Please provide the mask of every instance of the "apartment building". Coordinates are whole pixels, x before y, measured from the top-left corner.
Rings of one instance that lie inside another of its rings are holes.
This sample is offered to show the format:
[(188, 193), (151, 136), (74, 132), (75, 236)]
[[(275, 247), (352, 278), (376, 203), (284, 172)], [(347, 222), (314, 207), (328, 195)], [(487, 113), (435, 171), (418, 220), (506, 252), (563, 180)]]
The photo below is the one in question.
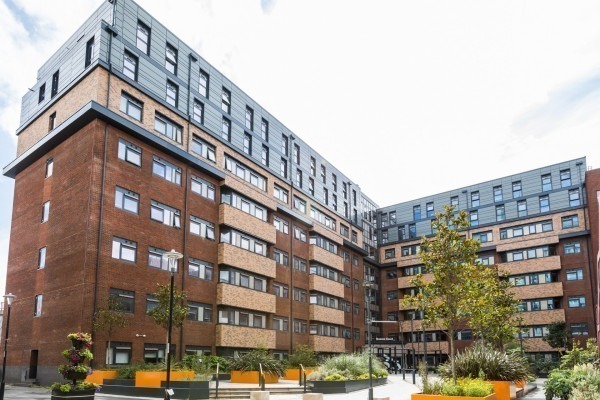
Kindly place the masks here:
[(34, 379), (44, 383), (56, 380), (67, 333), (92, 330), (93, 312), (106, 304), (108, 296), (116, 296), (128, 316), (129, 325), (115, 334), (108, 350), (106, 332), (96, 332), (94, 350), (99, 365), (108, 360), (114, 365), (165, 359), (165, 331), (146, 314), (156, 303), (156, 283), (168, 284), (170, 275), (163, 254), (173, 248), (183, 254), (175, 274), (176, 287), (187, 292), (189, 315), (182, 328), (174, 330), (172, 347), (178, 358), (187, 353), (207, 353), (231, 356), (258, 346), (265, 346), (283, 358), (298, 344), (307, 344), (321, 353), (352, 351), (365, 344), (363, 265), (365, 241), (373, 246), (373, 238), (363, 239), (363, 203), (370, 206), (372, 236), (376, 204), (364, 196), (357, 185), (132, 0), (106, 1), (39, 70), (36, 84), (23, 98), (16, 159), (4, 168), (4, 174), (15, 179), (14, 206), (6, 288), (15, 295), (7, 373), (9, 380)]
[[(448, 204), (468, 213), (471, 226), (466, 235), (481, 242), (479, 259), (483, 265), (496, 265), (508, 273), (522, 312), (523, 348), (534, 357), (554, 358), (558, 354), (542, 338), (547, 335), (549, 323), (565, 322), (573, 337), (583, 340), (595, 334), (595, 309), (598, 305), (595, 260), (598, 246), (592, 241), (590, 219), (586, 205), (586, 166), (585, 157), (382, 208), (378, 210), (378, 226), (379, 254), (382, 265), (381, 291), (383, 318), (399, 323), (382, 325), (384, 337), (392, 338), (395, 344), (404, 343), (419, 356), (425, 354), (427, 344), (428, 364), (436, 364), (447, 357), (448, 345), (446, 333), (429, 327), (423, 331), (421, 323), (423, 315), (402, 305), (403, 296), (416, 293), (411, 281), (414, 275), (423, 272), (419, 256), (419, 245), (422, 237), (432, 236), (431, 219)], [(469, 344), (474, 337), (470, 329), (464, 329), (456, 335), (459, 349)]]

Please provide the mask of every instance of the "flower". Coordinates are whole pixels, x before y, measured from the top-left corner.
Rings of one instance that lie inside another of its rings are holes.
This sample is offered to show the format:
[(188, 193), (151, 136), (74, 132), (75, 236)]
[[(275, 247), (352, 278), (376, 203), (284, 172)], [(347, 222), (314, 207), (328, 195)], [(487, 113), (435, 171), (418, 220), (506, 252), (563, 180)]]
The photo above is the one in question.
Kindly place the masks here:
[(65, 383), (55, 382), (51, 387), (52, 390), (59, 391), (65, 393), (73, 391), (73, 392), (84, 391), (94, 389), (97, 393), (101, 389), (101, 385), (95, 383), (85, 382), (81, 382), (74, 385), (71, 383)]

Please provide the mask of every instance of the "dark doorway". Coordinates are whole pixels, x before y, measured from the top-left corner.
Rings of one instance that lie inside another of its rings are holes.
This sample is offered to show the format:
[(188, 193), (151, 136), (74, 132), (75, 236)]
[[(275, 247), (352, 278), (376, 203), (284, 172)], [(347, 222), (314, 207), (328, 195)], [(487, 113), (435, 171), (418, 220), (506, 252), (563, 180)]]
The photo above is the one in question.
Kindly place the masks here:
[(29, 379), (33, 379), (34, 381), (37, 377), (38, 356), (38, 350), (31, 350), (29, 371), (28, 378)]

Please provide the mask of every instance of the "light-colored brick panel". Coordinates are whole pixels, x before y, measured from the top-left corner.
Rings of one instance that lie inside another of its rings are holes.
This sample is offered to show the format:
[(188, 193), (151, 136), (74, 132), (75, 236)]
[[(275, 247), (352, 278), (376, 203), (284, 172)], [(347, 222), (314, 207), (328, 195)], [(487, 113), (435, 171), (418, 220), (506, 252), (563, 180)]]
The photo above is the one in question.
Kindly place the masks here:
[(276, 346), (276, 331), (268, 329), (260, 329), (247, 327), (243, 327), (231, 325), (218, 324), (216, 327), (216, 338), (215, 343), (217, 347), (258, 348), (256, 347), (262, 346), (273, 350)]
[(273, 198), (266, 192), (256, 188), (240, 178), (236, 176), (231, 175), (231, 173), (223, 168), (221, 164), (218, 165), (219, 169), (222, 169), (227, 175), (221, 186), (225, 186), (233, 189), (237, 192), (247, 197), (272, 210), (276, 210), (277, 204)]
[(276, 230), (273, 224), (261, 220), (227, 204), (220, 204), (219, 209), (219, 222), (242, 231), (259, 239), (261, 239), (269, 243), (275, 243), (276, 239)]
[[(403, 277), (399, 277), (398, 280), (398, 286), (400, 289), (405, 288), (413, 287), (414, 286), (411, 282), (412, 280), (416, 278), (416, 276), (407, 276)], [(433, 280), (433, 274), (424, 274), (426, 275), (422, 275), (422, 278), (425, 283), (431, 283)]]
[(565, 313), (564, 309), (557, 309), (555, 310), (547, 310), (527, 312), (521, 313), (520, 315), (523, 319), (522, 325), (544, 325), (549, 324), (555, 322), (565, 322)]
[(343, 258), (330, 252), (315, 245), (309, 245), (309, 259), (316, 261), (325, 265), (341, 271), (345, 270), (344, 269), (343, 262)]
[(249, 309), (269, 313), (276, 313), (276, 299), (274, 295), (268, 293), (228, 284), (224, 283), (219, 283), (217, 286), (217, 304)]
[(322, 306), (318, 305), (310, 305), (310, 321), (319, 321), (334, 324), (340, 325), (344, 325), (345, 316), (344, 315), (344, 311)]
[(276, 278), (276, 264), (274, 260), (268, 258), (251, 252), (226, 243), (220, 243), (218, 250), (218, 260), (219, 264), (224, 264), (228, 265), (251, 272), (272, 278)]
[(496, 251), (501, 252), (512, 250), (521, 249), (540, 246), (553, 244), (557, 244), (559, 240), (558, 236), (555, 231), (551, 236), (539, 237), (535, 237), (538, 235), (529, 235), (533, 237), (531, 239), (527, 239), (527, 237), (521, 237), (517, 238), (518, 240), (511, 239), (511, 243), (502, 244), (497, 246)]
[(329, 294), (337, 297), (344, 298), (344, 285), (340, 282), (336, 282), (318, 275), (312, 274), (309, 277), (309, 289)]
[(340, 353), (345, 352), (345, 340), (342, 338), (328, 337), (316, 335), (310, 335), (309, 340), (309, 344), (313, 349), (318, 352), (333, 352)]
[[(420, 258), (420, 254), (414, 254), (416, 255), (404, 256), (399, 256), (397, 264), (399, 268), (404, 267), (418, 265), (423, 264)], [(401, 249), (397, 249), (397, 255), (401, 255)]]
[(513, 275), (547, 271), (560, 270), (561, 266), (560, 256), (549, 256), (551, 257), (539, 258), (508, 263), (498, 264), (499, 270), (508, 273), (509, 275)]
[(561, 282), (557, 282), (553, 283), (549, 283), (545, 284), (533, 285), (514, 287), (509, 290), (513, 291), (518, 299), (534, 299), (538, 298), (559, 297), (563, 296), (563, 286)]
[(314, 232), (326, 238), (339, 245), (343, 245), (343, 237), (335, 233), (335, 232), (316, 221), (315, 221), (313, 226), (310, 228), (310, 232)]

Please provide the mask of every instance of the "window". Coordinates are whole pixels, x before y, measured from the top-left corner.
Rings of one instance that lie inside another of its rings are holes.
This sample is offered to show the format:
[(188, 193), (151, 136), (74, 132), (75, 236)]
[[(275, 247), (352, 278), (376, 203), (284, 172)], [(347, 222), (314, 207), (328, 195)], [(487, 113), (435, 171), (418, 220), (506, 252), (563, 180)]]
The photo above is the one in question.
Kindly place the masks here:
[(112, 258), (115, 259), (132, 262), (136, 262), (136, 253), (137, 243), (135, 242), (120, 238), (113, 237), (112, 246)]
[(125, 49), (123, 60), (123, 74), (127, 77), (137, 82), (138, 76), (138, 58), (131, 53)]
[(242, 179), (254, 186), (262, 190), (266, 190), (266, 178), (260, 175), (253, 170), (242, 164), (236, 160), (226, 155), (225, 158), (225, 168), (229, 171), (235, 174), (237, 177)]
[(201, 124), (204, 124), (204, 104), (197, 100), (194, 100), (193, 111), (192, 119), (193, 117), (193, 119)]
[(46, 87), (45, 83), (40, 86), (38, 97), (38, 104), (39, 104), (44, 101), (45, 97), (45, 91)]
[(194, 175), (192, 175), (191, 180), (191, 190), (195, 193), (210, 200), (215, 200), (215, 196), (216, 188), (213, 184), (205, 180)]
[(295, 196), (294, 197), (294, 208), (304, 214), (306, 214), (306, 202), (303, 200)]
[(91, 64), (93, 56), (94, 50), (94, 37), (92, 37), (86, 44), (85, 66), (86, 69), (90, 64)]
[(117, 342), (111, 341), (110, 349), (107, 349), (107, 359), (106, 363), (108, 364), (108, 360), (112, 360), (110, 364), (115, 365), (126, 365), (130, 363), (131, 357), (131, 343), (125, 342)]
[(134, 313), (134, 307), (135, 293), (132, 291), (125, 290), (113, 288), (110, 288), (109, 292), (109, 296), (114, 298), (119, 304), (122, 311), (128, 313)]
[(222, 87), (222, 96), (221, 109), (228, 114), (232, 113), (231, 112), (231, 92), (227, 89), (224, 87)]
[(170, 72), (175, 75), (177, 75), (177, 49), (173, 46), (167, 43), (166, 45), (165, 56), (165, 68)]
[(338, 253), (338, 245), (325, 238), (321, 236), (311, 236), (310, 239), (310, 243), (311, 245), (315, 245), (329, 252), (337, 255)]
[(298, 144), (294, 144), (293, 149), (293, 157), (294, 161), (296, 164), (300, 164), (300, 147)]
[(266, 145), (262, 145), (261, 159), (261, 163), (266, 166), (269, 166), (269, 149)]
[(296, 257), (294, 257), (293, 260), (293, 265), (294, 269), (298, 270), (298, 271), (306, 273), (307, 271), (307, 261), (303, 259)]
[[(391, 225), (395, 225), (396, 223), (396, 211), (391, 211), (389, 214), (389, 224)], [(434, 204), (432, 203), (427, 203), (432, 205)]]
[(124, 93), (122, 93), (121, 98), (120, 107), (120, 111), (126, 114), (134, 119), (138, 121), (142, 121), (142, 117), (143, 103), (135, 99)]
[[(473, 226), (478, 226), (479, 221), (478, 218), (478, 211), (476, 210), (474, 211), (472, 211), (469, 213), (470, 217), (470, 225)], [(432, 224), (432, 228), (433, 230), (433, 226)]]
[(280, 163), (280, 174), (283, 178), (287, 178), (287, 161), (283, 158), (281, 158)]
[(188, 314), (186, 319), (191, 321), (206, 322), (212, 322), (212, 305), (190, 301), (187, 302), (188, 308)]
[(56, 111), (49, 116), (49, 126), (48, 131), (51, 131), (56, 128)]
[(568, 242), (570, 243), (565, 243), (564, 248), (564, 253), (567, 254), (577, 254), (581, 252), (581, 247), (579, 242)]
[(180, 211), (167, 205), (151, 200), (151, 219), (162, 223), (165, 225), (177, 228), (181, 227), (180, 215)]
[(46, 161), (45, 177), (47, 178), (52, 176), (53, 172), (53, 158), (48, 158)]
[(308, 179), (309, 185), (309, 193), (314, 196), (315, 192), (314, 189), (314, 179), (309, 177)]
[(294, 288), (293, 291), (293, 296), (295, 301), (303, 302), (307, 302), (307, 293), (305, 290), (297, 288)]
[(136, 44), (137, 48), (146, 54), (149, 54), (150, 34), (150, 28), (146, 25), (140, 21), (138, 21), (137, 28), (137, 37)]
[(269, 138), (269, 124), (267, 120), (263, 119), (261, 121), (261, 137), (263, 140), (268, 142)]
[(517, 207), (518, 217), (523, 217), (527, 216), (527, 201), (525, 200), (521, 200), (517, 202)]
[(458, 206), (459, 204), (459, 200), (458, 196), (452, 196), (450, 200), (450, 205), (453, 206)]
[(279, 331), (288, 331), (289, 327), (288, 326), (288, 318), (284, 317), (276, 317), (274, 316), (272, 320), (272, 329)]
[(235, 192), (225, 189), (227, 190), (222, 191), (221, 198), (221, 202), (232, 206), (263, 221), (267, 221), (267, 211), (264, 207), (259, 205), (247, 198)]
[(394, 291), (388, 291), (387, 294), (387, 300), (396, 300), (398, 297), (398, 291), (396, 290), (392, 290)]
[(288, 192), (287, 190), (282, 188), (277, 185), (274, 185), (274, 197), (283, 202), (287, 204), (289, 200)]
[(53, 74), (52, 81), (51, 94), (51, 98), (55, 97), (58, 91), (59, 79), (59, 71), (57, 71)]
[(286, 135), (282, 135), (281, 144), (281, 151), (284, 156), (288, 156), (289, 146), (288, 148), (289, 144), (288, 138)]
[(34, 316), (41, 316), (42, 312), (42, 305), (43, 295), (40, 294), (35, 296), (34, 311)]
[(288, 266), (289, 264), (289, 258), (288, 253), (277, 249), (274, 249), (273, 253), (273, 257), (277, 264)]
[[(153, 247), (149, 247), (148, 252), (149, 250), (148, 257), (148, 265), (153, 268), (160, 269), (167, 271), (170, 269), (169, 260), (162, 255), (167, 252), (165, 250)], [(176, 272), (178, 269), (178, 264), (175, 268)]]
[[(149, 363), (156, 364), (160, 362), (164, 362), (165, 356), (165, 344), (149, 344), (145, 343), (144, 346), (144, 362)], [(171, 354), (175, 354), (174, 344), (171, 350)]]
[(212, 145), (198, 137), (194, 135), (192, 140), (191, 149), (193, 152), (207, 159), (212, 162), (216, 162), (216, 151), (215, 146)]
[(250, 130), (253, 130), (254, 120), (254, 113), (253, 109), (247, 106), (246, 105), (245, 120), (245, 127)]
[(227, 243), (251, 252), (264, 256), (266, 256), (267, 247), (266, 243), (247, 235), (241, 233), (232, 229), (221, 231), (220, 239), (222, 243)]
[(42, 208), (42, 213), (41, 222), (43, 223), (47, 221), (48, 221), (49, 217), (50, 205), (50, 201), (46, 201), (48, 202), (43, 203)]
[(139, 205), (139, 194), (117, 186), (115, 189), (115, 207), (138, 215)]
[(348, 238), (349, 238), (349, 228), (346, 226), (342, 224), (340, 224), (340, 234), (345, 237)]
[[(430, 202), (426, 203), (426, 216), (429, 217), (433, 217), (434, 215), (434, 204), (433, 202)], [(394, 222), (390, 221), (390, 224), (395, 224), (395, 211), (394, 213)], [(391, 216), (391, 213), (390, 214)]]
[(416, 220), (420, 220), (421, 218), (421, 209), (420, 205), (415, 205), (417, 206), (413, 206), (413, 219)]
[(209, 81), (209, 77), (208, 73), (200, 69), (199, 74), (199, 88), (198, 90), (200, 94), (206, 98), (208, 98)]
[(500, 239), (508, 239), (514, 237), (534, 234), (539, 233), (552, 231), (553, 229), (552, 220), (547, 220), (525, 225), (514, 226), (509, 228), (504, 228), (500, 230)]
[(243, 146), (243, 150), (245, 154), (251, 155), (252, 153), (252, 138), (250, 134), (246, 133), (244, 133)]
[(503, 200), (502, 186), (495, 186), (493, 189), (494, 198), (494, 202), (499, 202)]
[(294, 238), (303, 242), (307, 242), (307, 238), (306, 231), (300, 228), (295, 226), (294, 229)]
[(288, 222), (277, 217), (274, 217), (274, 225), (277, 231), (281, 232), (285, 234), (289, 234), (289, 224)]
[(543, 191), (551, 191), (552, 189), (551, 174), (545, 174), (541, 176), (542, 190)]
[(572, 215), (570, 216), (566, 216), (561, 218), (562, 225), (562, 229), (567, 229), (579, 226), (578, 221), (578, 216), (576, 215)]
[(478, 207), (480, 204), (480, 198), (479, 191), (473, 191), (475, 192), (471, 192), (471, 206), (474, 207)]
[(390, 259), (395, 258), (395, 249), (393, 248), (391, 249), (386, 249), (385, 252), (385, 259)]
[(311, 218), (312, 218), (318, 221), (318, 222), (335, 231), (336, 229), (336, 220), (327, 215), (319, 210), (312, 206), (311, 207), (310, 214)]
[(416, 224), (410, 224), (408, 225), (409, 229), (409, 239), (415, 239), (417, 236), (416, 228)]
[(577, 269), (571, 269), (566, 271), (566, 277), (567, 281), (570, 281), (583, 280), (583, 269), (579, 268)]
[(329, 200), (328, 190), (327, 188), (323, 188), (323, 201), (326, 206), (327, 204), (328, 206), (329, 202), (328, 198)]
[(549, 197), (548, 195), (544, 195), (539, 197), (539, 202), (540, 212), (549, 212), (550, 210), (550, 206)]
[(302, 171), (299, 169), (296, 170), (295, 179), (295, 183), (298, 188), (302, 188)]
[(415, 255), (419, 253), (419, 249), (418, 245), (413, 245), (409, 246), (405, 246), (401, 248), (402, 256), (403, 257), (408, 256)]
[(586, 306), (586, 303), (585, 296), (580, 295), (582, 296), (569, 296), (568, 299), (568, 307), (571, 308), (581, 308)]
[(180, 185), (181, 181), (182, 172), (181, 168), (170, 163), (156, 156), (153, 156), (153, 163), (152, 170), (153, 174), (158, 176), (166, 180), (175, 184)]
[(177, 108), (178, 102), (178, 89), (179, 89), (177, 85), (169, 80), (167, 80), (166, 87), (166, 102), (172, 106)]
[(572, 185), (571, 178), (571, 174), (569, 169), (565, 170), (561, 170), (560, 173), (561, 188), (567, 187)]
[(141, 166), (141, 152), (142, 152), (141, 148), (129, 142), (119, 139), (118, 150), (118, 158), (138, 166)]
[(573, 189), (573, 190), (569, 190), (569, 206), (574, 207), (574, 206), (578, 206), (581, 204), (580, 199), (579, 189)]
[(488, 232), (481, 232), (474, 234), (473, 235), (473, 239), (478, 240), (481, 242), (479, 243), (484, 243), (493, 241), (493, 233), (490, 231), (486, 231)]
[(182, 144), (182, 127), (178, 125), (166, 117), (157, 113), (155, 115), (155, 122), (154, 127), (155, 131), (156, 131), (172, 140)]
[(386, 271), (386, 278), (389, 279), (396, 279), (398, 275), (397, 273), (397, 269), (390, 269)]
[(37, 269), (43, 269), (45, 268), (46, 258), (46, 247), (43, 247), (39, 249), (38, 258), (38, 264)]
[(326, 184), (326, 167), (323, 165), (321, 165), (321, 179), (323, 184)]
[(300, 320), (294, 319), (294, 331), (295, 333), (306, 334), (307, 332), (307, 322), (304, 320)]
[(523, 197), (522, 196), (522, 186), (521, 181), (517, 181), (512, 183), (513, 198)]
[(571, 334), (574, 336), (585, 335), (589, 335), (588, 327), (588, 323), (573, 323), (570, 325), (571, 329)]
[(287, 285), (282, 284), (275, 282), (274, 281), (272, 285), (273, 287), (273, 292), (276, 297), (284, 298), (288, 298), (289, 296), (289, 290)]
[(215, 238), (215, 231), (214, 224), (192, 215), (190, 218), (190, 233), (212, 240), (216, 239)]
[(214, 268), (213, 264), (208, 262), (193, 258), (190, 257), (188, 263), (188, 275), (192, 277), (199, 278), (199, 279), (212, 281), (214, 273)]

